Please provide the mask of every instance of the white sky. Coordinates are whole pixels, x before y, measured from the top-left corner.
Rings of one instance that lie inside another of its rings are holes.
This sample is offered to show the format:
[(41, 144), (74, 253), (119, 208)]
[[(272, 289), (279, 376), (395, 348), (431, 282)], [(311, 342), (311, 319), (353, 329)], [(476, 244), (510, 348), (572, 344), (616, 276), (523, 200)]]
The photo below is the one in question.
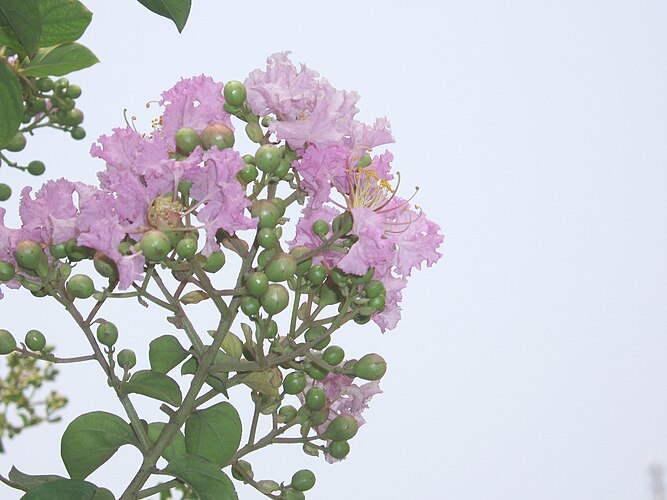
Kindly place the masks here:
[[(103, 62), (69, 78), (85, 90), (80, 100), (89, 137), (78, 143), (46, 131), (30, 142), (24, 159), (42, 158), (47, 164), (46, 178), (67, 177), (93, 183), (102, 163), (87, 156), (91, 140), (122, 124), (124, 107), (147, 129), (152, 115), (143, 106), (179, 78), (204, 73), (221, 80), (242, 79), (275, 51), (293, 50), (293, 61), (307, 63), (340, 88), (359, 91), (362, 120), (387, 115), (398, 142), (392, 147), (405, 187), (422, 186), (417, 201), (445, 233), (444, 258), (431, 270), (416, 273), (405, 292), (403, 319), (396, 330), (381, 336), (374, 326), (345, 329), (338, 343), (356, 355), (377, 351), (387, 359), (390, 368), (356, 438), (349, 458), (336, 466), (284, 447), (254, 461), (256, 477), (288, 481), (294, 471), (308, 466), (317, 474), (317, 485), (308, 498), (331, 500), (347, 498), (486, 500), (627, 500), (650, 499), (649, 464), (667, 462), (667, 405), (663, 391), (667, 377), (667, 232), (666, 219), (667, 3), (655, 1), (529, 1), (239, 2), (196, 0), (184, 34), (132, 1), (87, 0), (95, 18), (83, 40)], [(20, 338), (29, 328), (41, 328), (63, 356), (87, 353), (83, 340), (60, 308), (23, 292), (7, 293), (0, 305), (3, 326)], [(5, 444), (9, 453), (0, 456), (0, 471), (8, 471), (12, 463), (27, 473), (64, 473), (58, 452), (63, 426), (43, 426)], [(71, 398), (64, 422), (87, 410), (121, 411), (98, 368), (93, 365), (61, 368), (62, 391)], [(104, 313), (121, 326), (120, 347), (138, 348), (172, 328), (134, 303)], [(120, 493), (126, 475), (139, 465), (139, 453), (126, 447), (89, 479)], [(0, 179), (14, 186), (44, 181), (1, 169)], [(263, 498), (239, 484), (241, 499)], [(17, 196), (5, 205), (15, 213)], [(2, 498), (20, 498), (5, 489)]]

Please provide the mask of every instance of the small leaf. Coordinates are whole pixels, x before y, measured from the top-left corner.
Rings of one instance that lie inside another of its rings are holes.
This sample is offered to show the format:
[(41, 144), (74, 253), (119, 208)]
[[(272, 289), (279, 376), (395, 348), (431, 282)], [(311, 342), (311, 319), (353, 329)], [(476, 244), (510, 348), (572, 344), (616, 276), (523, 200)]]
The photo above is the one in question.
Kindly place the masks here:
[(119, 417), (109, 413), (97, 411), (81, 415), (70, 423), (62, 436), (61, 445), (61, 456), (65, 466), (72, 479), (84, 479), (108, 460), (122, 445), (129, 444), (139, 447), (136, 438), (129, 424)]
[(41, 35), (39, 42), (39, 47), (49, 47), (68, 42), (72, 42), (80, 38), (90, 23), (92, 18), (92, 14), (79, 0), (39, 0), (39, 9), (41, 17), (42, 27)]
[(36, 77), (59, 76), (89, 67), (98, 62), (98, 58), (86, 47), (75, 42), (71, 42), (53, 47), (45, 48), (40, 48), (33, 59), (25, 66), (21, 69), (22, 75)]
[(152, 370), (166, 374), (172, 369), (180, 363), (188, 356), (188, 352), (183, 348), (177, 338), (171, 335), (163, 335), (150, 342), (149, 347), (149, 361)]
[(188, 18), (191, 6), (191, 0), (137, 0), (143, 5), (150, 10), (159, 15), (172, 20), (176, 26), (179, 32), (182, 32)]
[(60, 476), (54, 475), (29, 475), (20, 471), (13, 466), (8, 475), (8, 478), (17, 485), (24, 491), (29, 491), (45, 483), (60, 480), (67, 479)]
[(179, 406), (182, 400), (182, 396), (180, 388), (176, 382), (165, 374), (156, 371), (148, 370), (142, 370), (134, 373), (128, 382), (122, 385), (121, 388), (126, 394), (133, 393), (139, 394), (171, 404), (173, 406)]
[(183, 296), (180, 300), (180, 302), (186, 305), (192, 304), (196, 304), (202, 301), (210, 298), (206, 292), (199, 290), (196, 290), (189, 292)]
[(216, 465), (198, 456), (186, 455), (187, 456), (170, 463), (162, 472), (162, 473), (176, 477), (191, 486), (200, 500), (238, 500), (237, 494), (231, 481), (225, 473)]
[(93, 484), (88, 482), (69, 479), (63, 479), (56, 481), (46, 483), (33, 490), (21, 497), (21, 500), (61, 500), (65, 499), (88, 500), (114, 500), (113, 494), (105, 488), (98, 488)]
[(41, 29), (40, 14), (37, 0), (0, 0), (0, 24), (7, 26), (11, 29), (11, 34), (15, 36), (18, 41), (28, 54), (34, 53), (38, 46), (41, 33)]
[(243, 344), (241, 340), (234, 334), (229, 330), (225, 335), (221, 347), (225, 352), (236, 359), (240, 359), (242, 355), (243, 348)]
[(203, 457), (221, 467), (225, 466), (237, 450), (240, 444), (242, 432), (242, 425), (238, 412), (230, 403), (222, 402), (205, 409), (196, 411), (185, 423), (185, 439), (186, 449), (189, 454)]
[(23, 106), (21, 85), (15, 74), (10, 70), (8, 66), (0, 61), (0, 108), (2, 111), (2, 119), (0, 119), (0, 149), (2, 149), (16, 133), (20, 125), (23, 112)]
[[(162, 455), (167, 461), (171, 462), (172, 460), (180, 458), (186, 455), (185, 439), (180, 430), (179, 430), (170, 443), (165, 449)], [(153, 445), (157, 440), (162, 430), (166, 427), (166, 423), (157, 422), (148, 424), (148, 438)]]
[(282, 372), (277, 368), (272, 368), (267, 370), (250, 372), (243, 376), (241, 382), (252, 389), (273, 397), (277, 396), (279, 391), (278, 390), (282, 383)]

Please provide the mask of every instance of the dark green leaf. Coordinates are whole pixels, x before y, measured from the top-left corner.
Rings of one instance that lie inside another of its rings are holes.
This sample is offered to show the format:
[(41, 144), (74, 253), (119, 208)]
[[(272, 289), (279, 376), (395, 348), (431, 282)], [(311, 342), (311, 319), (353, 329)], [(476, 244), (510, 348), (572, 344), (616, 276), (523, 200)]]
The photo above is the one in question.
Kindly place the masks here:
[(179, 406), (182, 400), (182, 396), (180, 388), (176, 382), (165, 374), (156, 371), (148, 370), (136, 371), (127, 383), (123, 384), (122, 389), (126, 394), (135, 393), (165, 402), (174, 406)]
[(11, 33), (18, 41), (28, 54), (34, 53), (38, 46), (41, 33), (41, 29), (40, 14), (37, 0), (0, 0), (0, 24), (7, 26), (11, 29)]
[(187, 455), (171, 463), (162, 471), (165, 474), (171, 475), (180, 479), (192, 487), (200, 500), (238, 500), (237, 494), (231, 481), (223, 471), (216, 465), (198, 456)]
[(79, 0), (39, 0), (39, 9), (41, 17), (42, 29), (41, 37), (39, 41), (39, 47), (50, 47), (68, 42), (72, 42), (80, 38), (90, 23), (92, 18), (92, 14)]
[(89, 67), (99, 61), (95, 55), (86, 47), (75, 42), (71, 42), (53, 47), (39, 49), (33, 59), (25, 66), (20, 71), (26, 76), (42, 77), (49, 76), (59, 76)]
[(5, 146), (10, 139), (16, 134), (20, 125), (23, 112), (23, 106), (21, 86), (15, 74), (10, 70), (8, 66), (0, 61), (0, 108), (2, 111), (2, 119), (0, 119), (0, 149)]
[(240, 444), (242, 432), (241, 420), (237, 411), (232, 405), (226, 402), (222, 402), (203, 410), (197, 410), (185, 423), (185, 441), (186, 449), (189, 454), (201, 456), (221, 467), (225, 466), (237, 450)]
[(20, 500), (61, 500), (65, 499), (86, 500), (114, 500), (113, 494), (108, 490), (104, 488), (98, 488), (92, 483), (76, 480), (66, 479), (45, 483), (22, 496)]
[(23, 473), (14, 467), (13, 466), (8, 475), (9, 480), (10, 480), (17, 485), (24, 491), (29, 491), (48, 482), (67, 479), (60, 476), (54, 475), (30, 475)]
[(191, 0), (137, 0), (143, 5), (150, 10), (159, 15), (172, 20), (180, 33), (183, 30), (188, 18), (191, 6)]
[(119, 417), (109, 413), (97, 411), (81, 415), (69, 424), (62, 437), (61, 444), (61, 456), (66, 468), (72, 479), (84, 479), (109, 459), (121, 445), (129, 444), (139, 447), (136, 438), (129, 424)]
[(176, 337), (169, 335), (164, 335), (151, 341), (149, 347), (149, 359), (152, 370), (166, 374), (172, 369), (180, 363), (188, 356), (188, 352), (183, 348)]
[[(186, 455), (185, 440), (183, 435), (179, 430), (170, 443), (165, 449), (162, 455), (169, 462), (182, 457)], [(148, 424), (148, 436), (150, 441), (154, 444), (157, 440), (160, 434), (166, 425), (165, 423), (156, 422)]]

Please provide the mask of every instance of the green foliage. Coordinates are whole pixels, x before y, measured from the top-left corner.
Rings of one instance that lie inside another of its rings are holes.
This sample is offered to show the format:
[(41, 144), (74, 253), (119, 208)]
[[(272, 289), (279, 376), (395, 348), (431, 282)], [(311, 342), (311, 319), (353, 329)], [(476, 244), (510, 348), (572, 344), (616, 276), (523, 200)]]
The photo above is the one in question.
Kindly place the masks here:
[(39, 44), (40, 47), (49, 47), (64, 43), (76, 41), (82, 36), (90, 23), (92, 18), (92, 12), (85, 7), (81, 2), (69, 0), (39, 0), (39, 10), (41, 18), (42, 31)]
[(149, 358), (151, 369), (157, 372), (165, 374), (183, 361), (188, 356), (188, 352), (183, 348), (177, 338), (171, 335), (164, 335), (151, 341), (149, 345)]
[(221, 467), (225, 466), (239, 447), (242, 433), (242, 424), (238, 413), (232, 405), (226, 402), (222, 402), (203, 410), (197, 410), (185, 423), (185, 443), (186, 449), (189, 454), (205, 458), (209, 461)]
[(41, 29), (40, 14), (37, 0), (0, 0), (0, 42), (4, 45), (9, 45), (18, 50), (22, 50), (31, 55), (38, 47), (41, 34)]
[(80, 415), (69, 424), (62, 437), (61, 444), (61, 456), (64, 464), (72, 479), (84, 479), (108, 460), (117, 451), (120, 446), (127, 444), (138, 446), (137, 439), (129, 424), (119, 417), (105, 412), (97, 411)]
[(139, 394), (168, 403), (174, 406), (180, 405), (182, 398), (180, 387), (173, 379), (162, 373), (150, 370), (141, 370), (133, 374), (129, 381), (121, 386), (124, 393), (127, 394), (134, 393)]
[[(33, 357), (24, 357), (17, 353), (6, 356), (8, 372), (0, 381), (0, 400), (3, 405), (0, 415), (0, 437), (7, 437), (11, 438), (27, 428), (46, 422), (56, 422), (61, 419), (55, 414), (66, 405), (68, 399), (53, 391), (44, 396), (39, 389), (47, 382), (53, 381), (58, 373), (53, 364), (40, 362)], [(18, 415), (20, 422), (12, 421), (11, 415)], [(0, 451), (4, 451), (1, 440), (0, 443)], [(47, 347), (47, 352), (52, 349)]]
[(191, 486), (200, 500), (237, 500), (238, 496), (230, 479), (224, 472), (220, 470), (219, 466), (199, 456), (187, 455), (170, 463), (162, 472), (169, 475), (179, 478)]
[(167, 18), (173, 21), (180, 33), (183, 30), (188, 18), (191, 6), (191, 0), (137, 0), (143, 5), (150, 10), (159, 15)]
[(23, 113), (23, 105), (21, 85), (15, 74), (11, 71), (7, 65), (0, 62), (0, 107), (3, 113), (3, 118), (0, 122), (0, 148), (3, 148), (14, 136), (19, 127)]
[[(162, 455), (169, 462), (182, 457), (186, 455), (185, 439), (180, 429), (174, 438), (165, 449)], [(166, 423), (156, 422), (148, 424), (148, 439), (154, 444), (157, 440), (160, 434), (166, 426)]]
[(47, 482), (25, 494), (20, 500), (61, 500), (65, 499), (90, 500), (114, 500), (113, 494), (108, 490), (104, 488), (99, 488), (91, 483), (83, 481), (68, 479), (62, 479), (60, 480)]
[(26, 65), (21, 68), (21, 73), (25, 76), (39, 77), (54, 76), (60, 76), (89, 67), (99, 61), (95, 55), (86, 47), (75, 42), (70, 42), (53, 47), (43, 48), (38, 50), (34, 58)]
[(8, 479), (18, 488), (24, 491), (30, 491), (48, 482), (56, 481), (66, 479), (61, 476), (55, 475), (29, 475), (20, 471), (13, 466), (8, 475)]

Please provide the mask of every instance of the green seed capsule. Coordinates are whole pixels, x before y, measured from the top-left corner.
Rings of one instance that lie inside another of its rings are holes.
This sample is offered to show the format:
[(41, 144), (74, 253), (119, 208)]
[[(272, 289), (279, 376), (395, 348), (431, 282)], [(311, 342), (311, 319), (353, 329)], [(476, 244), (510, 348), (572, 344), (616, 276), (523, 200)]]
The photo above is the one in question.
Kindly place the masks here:
[(246, 90), (243, 84), (239, 81), (231, 80), (226, 83), (223, 89), (223, 94), (226, 102), (232, 106), (237, 107), (242, 106), (245, 100), (247, 95)]
[(181, 153), (188, 155), (193, 152), (195, 148), (201, 144), (201, 140), (198, 134), (194, 129), (187, 127), (183, 127), (177, 131), (175, 139), (177, 148)]
[(118, 353), (117, 358), (118, 365), (122, 368), (128, 370), (132, 368), (136, 365), (136, 355), (133, 350), (127, 349), (123, 349)]
[(32, 329), (27, 332), (25, 338), (24, 342), (29, 349), (36, 352), (44, 349), (46, 342), (45, 337), (43, 333), (37, 330)]
[(8, 330), (0, 329), (0, 355), (5, 355), (9, 354), (15, 350), (17, 346), (16, 341), (12, 334)]
[(0, 183), (0, 201), (4, 201), (8, 200), (11, 196), (12, 191), (10, 186), (5, 183)]

